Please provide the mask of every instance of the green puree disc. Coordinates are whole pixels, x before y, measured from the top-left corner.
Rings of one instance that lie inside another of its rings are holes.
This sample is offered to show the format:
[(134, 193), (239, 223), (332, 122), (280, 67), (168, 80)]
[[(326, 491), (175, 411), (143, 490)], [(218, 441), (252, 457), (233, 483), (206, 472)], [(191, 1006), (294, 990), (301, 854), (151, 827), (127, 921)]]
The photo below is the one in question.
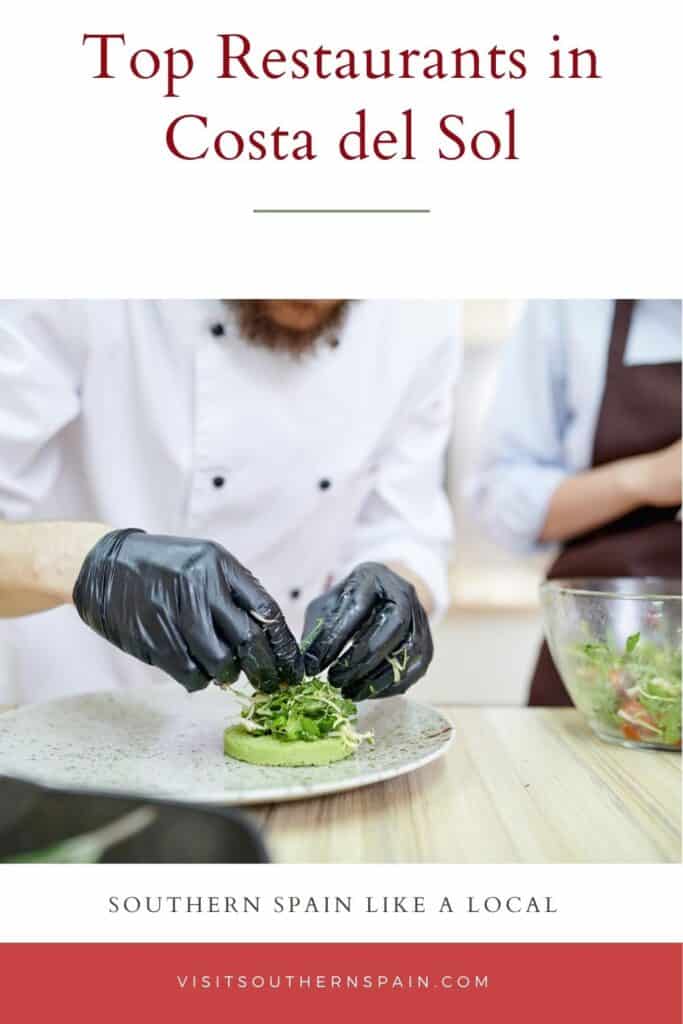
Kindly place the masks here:
[(288, 742), (277, 739), (270, 735), (260, 736), (250, 733), (241, 726), (233, 726), (224, 731), (224, 752), (236, 759), (256, 765), (292, 767), (303, 766), (324, 766), (348, 757), (352, 752), (340, 737), (326, 737), (321, 739), (308, 741), (299, 740)]

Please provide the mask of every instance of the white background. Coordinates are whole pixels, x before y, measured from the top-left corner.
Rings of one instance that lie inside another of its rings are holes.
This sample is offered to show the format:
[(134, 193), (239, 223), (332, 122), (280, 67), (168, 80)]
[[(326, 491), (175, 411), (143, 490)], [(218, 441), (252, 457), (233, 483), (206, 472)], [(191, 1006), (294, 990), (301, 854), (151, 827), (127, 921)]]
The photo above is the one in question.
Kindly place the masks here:
[[(4, 4), (0, 21), (0, 80), (3, 110), (0, 145), (2, 167), (0, 289), (7, 296), (349, 295), (359, 297), (675, 296), (680, 289), (680, 78), (679, 5), (667, 0), (632, 2), (485, 0), (446, 4), (433, 0), (408, 5), (385, 0), (321, 4), (315, 0), (214, 3), (209, 0), (149, 2), (25, 0)], [(530, 72), (523, 81), (222, 81), (212, 78), (217, 62), (217, 33), (246, 33), (256, 49), (309, 47), (480, 47), (526, 47)], [(313, 129), (325, 156), (312, 163), (177, 161), (164, 150), (165, 125), (180, 113), (206, 113), (216, 130), (283, 127)], [(160, 81), (137, 81), (127, 74), (112, 81), (93, 80), (94, 52), (80, 45), (83, 32), (123, 32), (132, 48), (190, 47), (199, 65), (178, 99), (163, 99)], [(334, 142), (363, 105), (378, 128), (386, 128), (407, 105), (415, 109), (419, 160), (346, 164), (334, 154)], [(461, 113), (471, 129), (495, 127), (510, 106), (519, 110), (519, 162), (436, 161), (436, 126), (443, 113)], [(567, 46), (592, 47), (600, 54), (601, 81), (547, 81), (544, 76), (555, 31)], [(431, 207), (429, 217), (256, 217), (250, 210), (266, 206)]]
[[(4, 4), (0, 18), (0, 81), (3, 115), (0, 125), (0, 290), (4, 296), (243, 296), (504, 297), (675, 296), (680, 293), (681, 174), (679, 5), (661, 0), (639, 3), (472, 0), (469, 4), (378, 0), (321, 5), (318, 1), (211, 3), (69, 0), (68, 4), (25, 0)], [(0, 880), (0, 939), (16, 939), (510, 939), (666, 939), (681, 937), (681, 908), (673, 896), (682, 873), (675, 867), (428, 867), (358, 868), (3, 868)], [(256, 47), (338, 46), (527, 48), (531, 74), (522, 82), (281, 82), (220, 82), (211, 79), (217, 32), (244, 32)], [(217, 893), (234, 891), (405, 892), (553, 893), (563, 909), (556, 917), (469, 918), (287, 918), (204, 916), (168, 918), (113, 918), (103, 913), (108, 893)], [(215, 128), (312, 128), (325, 155), (311, 164), (177, 162), (163, 148), (166, 122), (180, 113), (206, 113)], [(80, 46), (82, 32), (125, 31), (133, 47), (190, 46), (201, 64), (179, 100), (162, 99), (158, 81), (92, 81), (93, 54)], [(442, 113), (461, 113), (473, 129), (495, 126), (510, 105), (519, 110), (519, 162), (438, 162), (434, 157), (437, 123)], [(345, 164), (331, 147), (361, 105), (383, 129), (408, 105), (416, 111), (418, 161)], [(598, 49), (602, 81), (549, 82), (541, 74), (553, 31), (567, 44)], [(431, 206), (431, 216), (270, 218), (253, 215), (253, 206)]]
[[(677, 882), (680, 872), (676, 866), (518, 866), (386, 865), (342, 866), (137, 866), (131, 865), (49, 866), (19, 865), (2, 867), (2, 911), (0, 915), (0, 941), (355, 941), (678, 941), (681, 937), (681, 896)], [(263, 909), (260, 913), (109, 914), (108, 896), (160, 896), (261, 896)], [(469, 894), (479, 906), (485, 896), (553, 897), (557, 914), (467, 914), (461, 911)], [(275, 896), (290, 897), (354, 896), (353, 914), (273, 913), (268, 910)], [(424, 896), (430, 910), (426, 913), (394, 914), (363, 914), (361, 907), (366, 895), (379, 899), (383, 896)], [(459, 911), (452, 914), (434, 912), (445, 895)]]

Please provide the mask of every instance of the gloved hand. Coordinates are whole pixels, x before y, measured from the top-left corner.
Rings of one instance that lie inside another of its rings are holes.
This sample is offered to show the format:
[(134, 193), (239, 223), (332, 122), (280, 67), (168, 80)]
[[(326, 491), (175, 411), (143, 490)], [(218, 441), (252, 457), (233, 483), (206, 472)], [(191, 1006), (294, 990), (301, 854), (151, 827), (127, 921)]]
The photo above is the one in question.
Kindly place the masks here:
[[(344, 696), (353, 700), (392, 696), (404, 692), (425, 674), (433, 655), (433, 645), (427, 615), (410, 583), (383, 565), (376, 563), (362, 563), (346, 579), (310, 604), (305, 617), (304, 638), (313, 637), (303, 652), (306, 675), (316, 675), (329, 666), (328, 681), (341, 688)], [(344, 651), (350, 640), (352, 645)]]
[(280, 683), (299, 683), (303, 674), (303, 658), (279, 608), (255, 577), (221, 546), (209, 541), (149, 534), (139, 530), (118, 530), (104, 536), (87, 555), (73, 590), (74, 603), (83, 621), (117, 647), (142, 661), (164, 670), (191, 692), (206, 687), (212, 678), (225, 685), (234, 682), (243, 670), (254, 687), (265, 692), (275, 691)]

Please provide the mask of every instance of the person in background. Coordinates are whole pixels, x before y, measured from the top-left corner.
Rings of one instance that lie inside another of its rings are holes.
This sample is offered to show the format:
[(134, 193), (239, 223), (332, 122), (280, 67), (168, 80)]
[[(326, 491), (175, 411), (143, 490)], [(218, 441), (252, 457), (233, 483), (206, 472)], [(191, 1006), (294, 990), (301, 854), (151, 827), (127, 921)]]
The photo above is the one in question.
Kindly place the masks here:
[[(433, 654), (428, 615), (439, 615), (448, 601), (446, 565), (451, 543), (451, 518), (443, 481), (444, 452), (450, 432), (453, 382), (458, 362), (459, 311), (456, 304), (327, 300), (3, 302), (0, 306), (0, 607), (2, 635), (12, 646), (14, 699), (23, 702), (112, 687), (133, 687), (169, 674), (191, 692), (214, 680), (230, 684), (243, 672), (255, 687), (268, 692), (330, 667), (330, 680), (354, 700), (402, 692), (424, 675)], [(312, 641), (303, 653), (294, 636), (302, 627)]]
[[(561, 546), (547, 577), (681, 576), (681, 302), (671, 300), (535, 301), (529, 303), (514, 338), (507, 345), (486, 432), (480, 463), (468, 488), (477, 510), (495, 540), (519, 553), (557, 544)], [(532, 680), (530, 704), (557, 706), (571, 703), (544, 643)]]

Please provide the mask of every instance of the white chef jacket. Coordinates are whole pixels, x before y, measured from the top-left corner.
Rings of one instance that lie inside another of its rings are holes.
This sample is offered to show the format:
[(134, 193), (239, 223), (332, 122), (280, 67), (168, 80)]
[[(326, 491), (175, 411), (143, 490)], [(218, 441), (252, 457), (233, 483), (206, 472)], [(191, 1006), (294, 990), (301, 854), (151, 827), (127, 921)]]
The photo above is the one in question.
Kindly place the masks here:
[[(494, 399), (486, 425), (479, 466), (466, 485), (479, 518), (495, 540), (513, 550), (525, 552), (544, 547), (537, 540), (547, 516), (550, 498), (563, 479), (591, 466), (595, 432), (603, 396), (614, 307), (613, 300), (560, 300), (528, 302), (516, 331), (506, 347)], [(625, 365), (681, 361), (681, 303), (677, 300), (641, 300), (635, 305), (624, 357)]]
[[(337, 345), (321, 344), (314, 353), (299, 358), (258, 347), (241, 338), (231, 308), (222, 301), (61, 301), (0, 303), (0, 517), (10, 520), (89, 520), (154, 532), (210, 538), (222, 544), (262, 580), (298, 634), (307, 603), (362, 560), (399, 561), (417, 573), (431, 590), (439, 613), (447, 604), (446, 564), (451, 541), (451, 516), (444, 489), (444, 452), (450, 430), (453, 384), (459, 357), (459, 310), (453, 303), (361, 301), (353, 303), (336, 335)], [(84, 626), (71, 606), (27, 617), (0, 622), (0, 634), (12, 645), (14, 700), (42, 700), (54, 695), (136, 685), (165, 676), (118, 651)]]

